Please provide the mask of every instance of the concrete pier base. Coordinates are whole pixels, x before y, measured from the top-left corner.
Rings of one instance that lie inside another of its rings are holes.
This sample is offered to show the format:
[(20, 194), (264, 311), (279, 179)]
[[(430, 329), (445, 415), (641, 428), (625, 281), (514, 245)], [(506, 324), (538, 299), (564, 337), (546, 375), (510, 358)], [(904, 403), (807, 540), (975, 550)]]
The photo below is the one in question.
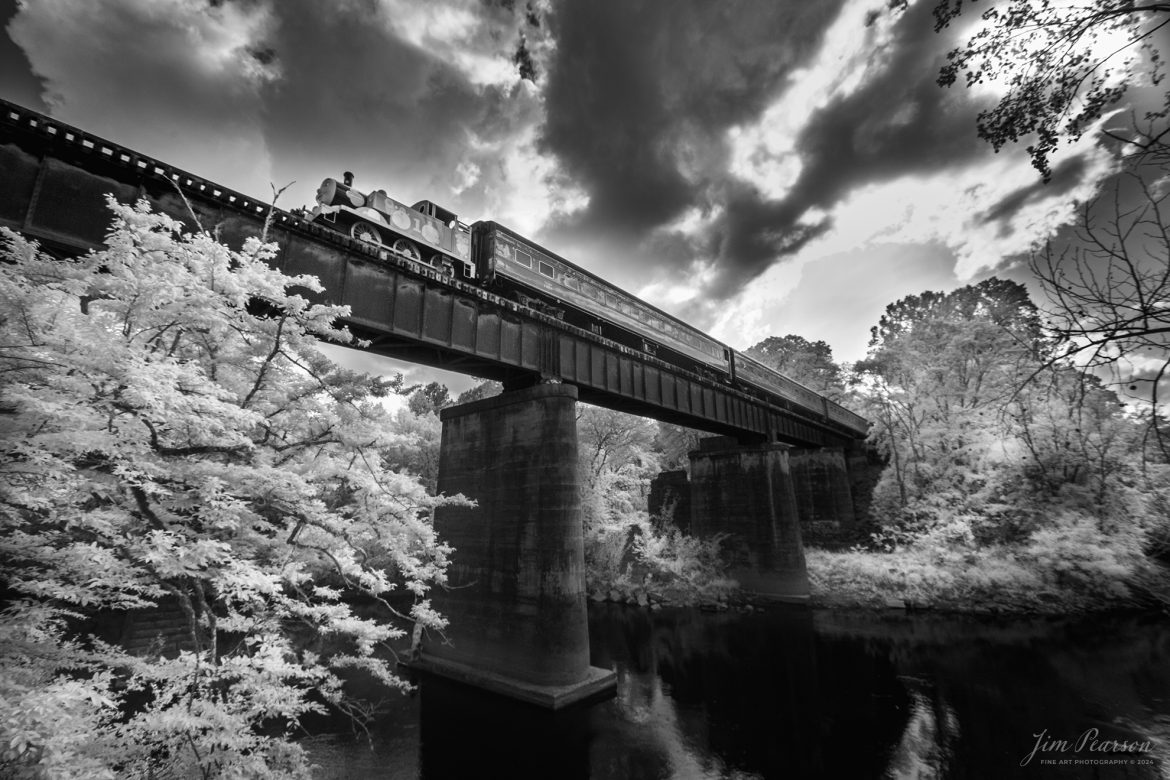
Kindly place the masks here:
[(780, 444), (742, 445), (727, 436), (702, 439), (699, 451), (690, 453), (691, 475), (692, 534), (706, 538), (721, 532), (730, 534), (724, 545), (731, 558), (731, 575), (737, 579), (745, 591), (777, 601), (806, 602), (809, 597), (809, 585), (796, 502), (789, 464), (789, 446)]
[(794, 449), (788, 454), (803, 542), (816, 546), (833, 546), (851, 537), (855, 529), (854, 505), (851, 488), (851, 478), (843, 448), (822, 448), (818, 449)]
[(445, 640), (432, 635), (424, 642), (417, 668), (553, 709), (614, 693), (616, 682), (614, 672), (590, 667), (576, 437), (576, 387), (547, 383), (443, 410), (438, 488), (441, 494), (462, 494), (478, 502), (478, 507), (442, 507), (436, 512), (435, 525), (440, 536), (455, 548), (448, 574), (450, 589), (435, 591), (434, 606), (451, 621)]

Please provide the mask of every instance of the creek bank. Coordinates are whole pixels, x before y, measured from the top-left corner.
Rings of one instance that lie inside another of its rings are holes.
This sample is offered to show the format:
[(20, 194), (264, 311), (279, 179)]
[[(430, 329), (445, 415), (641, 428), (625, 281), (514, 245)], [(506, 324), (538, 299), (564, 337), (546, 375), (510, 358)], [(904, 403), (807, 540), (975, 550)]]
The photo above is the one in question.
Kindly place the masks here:
[[(817, 608), (932, 612), (977, 615), (1070, 615), (1088, 613), (1149, 611), (1170, 612), (1170, 568), (1143, 556), (1124, 567), (1110, 567), (1065, 565), (1045, 566), (1000, 550), (983, 550), (960, 553), (913, 550), (882, 552), (850, 550), (834, 552), (810, 548), (806, 552), (810, 589), (810, 605)], [(673, 577), (634, 566), (613, 577), (589, 576), (588, 598), (593, 602), (618, 604), (654, 610), (666, 607), (695, 607), (709, 611), (755, 611), (768, 608), (769, 603), (742, 591), (734, 580), (716, 575), (710, 579)]]
[(636, 607), (655, 611), (665, 608), (694, 608), (704, 612), (762, 612), (779, 603), (757, 598), (734, 587), (717, 596), (701, 596), (691, 593), (677, 594), (673, 597), (666, 595), (661, 591), (636, 586), (622, 589), (615, 587), (604, 590), (600, 588), (593, 590), (589, 593), (589, 599), (594, 602)]
[(1101, 612), (1170, 611), (1170, 570), (1149, 558), (1134, 559), (1123, 566), (1046, 565), (997, 549), (962, 552), (910, 550), (887, 552), (848, 551), (838, 552), (810, 549), (806, 551), (812, 605), (825, 608), (898, 609), (985, 615), (1057, 615)]

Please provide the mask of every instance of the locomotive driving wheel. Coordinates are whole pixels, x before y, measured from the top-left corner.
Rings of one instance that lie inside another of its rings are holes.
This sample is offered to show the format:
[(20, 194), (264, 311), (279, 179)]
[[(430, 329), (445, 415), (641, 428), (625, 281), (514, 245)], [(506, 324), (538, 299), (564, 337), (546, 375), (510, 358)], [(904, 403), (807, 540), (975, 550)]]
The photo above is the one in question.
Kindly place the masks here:
[(381, 244), (381, 238), (377, 229), (370, 225), (362, 222), (355, 222), (350, 228), (350, 236), (360, 241), (377, 244)]
[(406, 239), (397, 239), (393, 245), (393, 249), (397, 252), (406, 256), (415, 261), (421, 260), (421, 254), (413, 242)]

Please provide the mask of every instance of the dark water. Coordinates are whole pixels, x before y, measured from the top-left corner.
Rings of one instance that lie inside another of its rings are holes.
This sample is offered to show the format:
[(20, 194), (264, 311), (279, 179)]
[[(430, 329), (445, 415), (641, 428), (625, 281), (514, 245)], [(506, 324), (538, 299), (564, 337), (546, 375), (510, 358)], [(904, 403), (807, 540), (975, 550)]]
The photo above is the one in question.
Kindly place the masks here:
[(391, 699), (391, 709), (373, 726), (370, 740), (333, 735), (306, 741), (325, 778), (836, 778), (1170, 778), (1170, 623), (1166, 619), (1131, 617), (998, 621), (914, 615), (778, 609), (750, 614), (665, 610), (654, 613), (626, 607), (592, 605), (590, 619), (594, 664), (618, 671), (618, 693), (613, 700), (555, 715), (427, 677), (415, 697)]

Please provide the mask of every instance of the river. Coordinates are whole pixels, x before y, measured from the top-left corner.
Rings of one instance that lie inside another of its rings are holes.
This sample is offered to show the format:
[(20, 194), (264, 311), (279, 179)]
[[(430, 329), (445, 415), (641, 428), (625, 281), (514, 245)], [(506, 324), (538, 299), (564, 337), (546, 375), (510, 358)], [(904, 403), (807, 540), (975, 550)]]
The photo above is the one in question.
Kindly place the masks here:
[(327, 734), (304, 741), (324, 778), (586, 778), (614, 780), (793, 778), (1170, 778), (1170, 619), (1138, 616), (1004, 619), (776, 607), (752, 613), (666, 609), (654, 612), (628, 607), (592, 604), (589, 611), (593, 664), (617, 670), (618, 692), (612, 700), (553, 714), (432, 678), (424, 678), (414, 697), (393, 696), (366, 735)]

